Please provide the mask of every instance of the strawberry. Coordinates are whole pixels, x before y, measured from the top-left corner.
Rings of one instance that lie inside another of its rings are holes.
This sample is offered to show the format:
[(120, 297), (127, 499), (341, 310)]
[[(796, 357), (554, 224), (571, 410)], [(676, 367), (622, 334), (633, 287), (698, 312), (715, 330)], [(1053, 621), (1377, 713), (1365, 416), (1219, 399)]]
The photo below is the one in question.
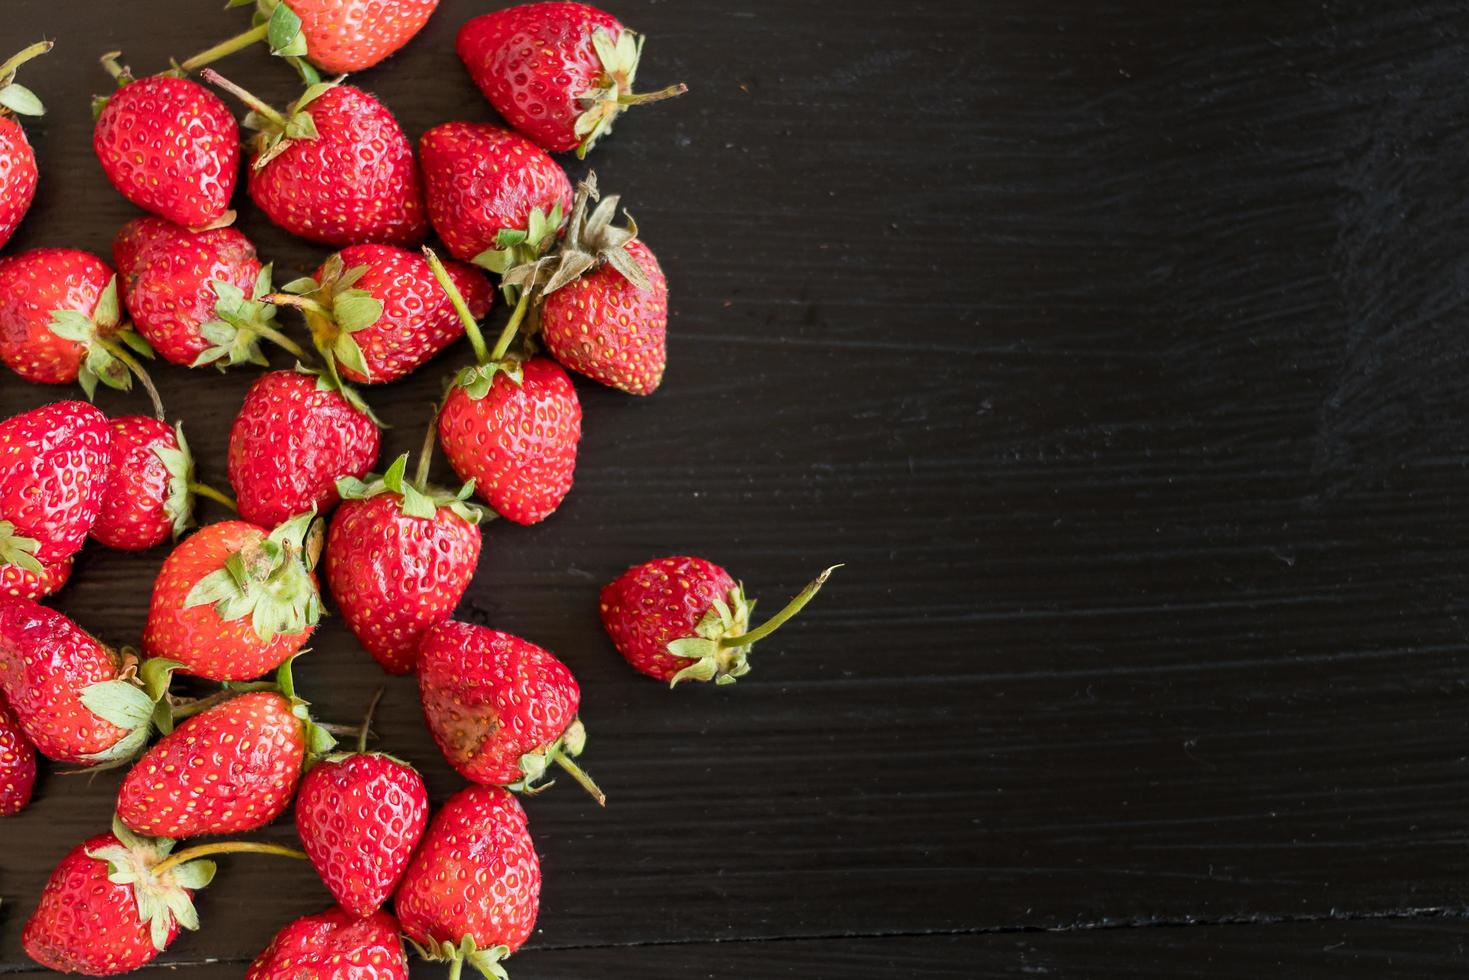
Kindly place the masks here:
[(322, 913), (298, 918), (282, 929), (248, 969), (244, 980), (409, 980), (409, 967), (396, 920), (386, 912), (378, 910), (363, 918), (335, 907)]
[(0, 816), (12, 815), (19, 812), (29, 803), (37, 771), (35, 749), (25, 735), (3, 697), (0, 695)]
[(92, 538), (107, 547), (122, 550), (146, 550), (180, 534), (192, 524), (193, 498), (193, 460), (180, 426), (171, 428), (165, 423), (142, 415), (113, 418), (110, 463), (99, 515), (90, 532)]
[(511, 634), (447, 619), (425, 633), (420, 643), (418, 668), (421, 700), (429, 730), (448, 761), (466, 780), (532, 792), (552, 761), (563, 767), (602, 805), (606, 797), (572, 760), (585, 746), (585, 729), (577, 717), (581, 690), (568, 668), (550, 652)]
[(0, 564), (0, 594), (23, 598), (36, 599), (51, 595), (60, 590), (69, 579), (73, 565), (73, 558), (67, 558), (58, 562), (41, 564), (42, 570), (38, 573), (16, 564)]
[(754, 643), (768, 636), (808, 604), (838, 565), (825, 570), (780, 611), (755, 630), (749, 630), (749, 616), (755, 605), (723, 568), (702, 558), (678, 556), (653, 560), (631, 568), (601, 591), (600, 618), (618, 650), (636, 670), (674, 685), (689, 679), (727, 684), (749, 672), (748, 654)]
[(0, 510), (0, 566), (17, 566), (39, 578), (31, 580), (39, 585), (46, 576), (45, 566), (66, 560), (80, 549), (101, 508), (107, 485), (112, 433), (103, 412), (84, 402), (66, 401), (44, 406), (0, 421)]
[(155, 705), (165, 695), (172, 665), (161, 661), (138, 667), (135, 656), (121, 654), (102, 644), (62, 614), (27, 599), (0, 597), (0, 687), (23, 732), (41, 754), (58, 761), (80, 763), (109, 763), (131, 758), (146, 742)]
[(116, 62), (121, 53), (107, 54), (101, 61), (120, 86), (111, 96), (96, 100), (93, 148), (109, 180), (122, 195), (137, 206), (184, 227), (199, 228), (233, 218), (228, 209), (238, 176), (240, 132), (230, 109), (206, 87), (185, 78), (162, 75), (134, 80), (130, 72)]
[(635, 94), (633, 88), (644, 38), (623, 27), (612, 15), (584, 3), (540, 2), (517, 5), (471, 19), (459, 32), (456, 44), (457, 52), (478, 87), (502, 118), (550, 152), (575, 150), (582, 158), (601, 137), (609, 133), (618, 115), (629, 106), (673, 97), (688, 90), (681, 83), (652, 93)]
[(98, 382), (127, 391), (135, 374), (152, 397), (157, 415), (163, 417), (160, 401), (144, 369), (126, 347), (150, 357), (152, 353), (146, 342), (121, 320), (117, 281), (112, 269), (94, 255), (73, 249), (46, 248), (20, 253), (0, 263), (0, 360), (28, 381), (58, 384), (79, 381), (90, 399)]
[(427, 446), (414, 483), (405, 479), (407, 455), (400, 456), (383, 476), (368, 483), (345, 477), (338, 483), (344, 502), (332, 520), (325, 549), (326, 578), (342, 616), (367, 651), (390, 673), (404, 674), (413, 670), (420, 636), (434, 624), (452, 614), (475, 572), (481, 549), (480, 508), (465, 502), (473, 487), (466, 483), (456, 495), (427, 484)]
[(241, 98), (253, 111), (246, 121), (260, 130), (253, 141), (248, 183), (251, 199), (275, 224), (300, 237), (335, 246), (370, 243), (412, 246), (424, 240), (428, 230), (420, 177), (412, 146), (390, 111), (374, 97), (355, 87), (324, 82), (310, 86), (284, 115), (207, 69), (203, 76)]
[(299, 31), (305, 46), (305, 56), (321, 70), (331, 73), (357, 72), (378, 64), (405, 46), (424, 26), (437, 7), (439, 0), (285, 0), (281, 5), (287, 7), (300, 21)]
[(147, 217), (128, 222), (114, 239), (113, 254), (121, 276), (123, 298), (135, 327), (166, 360), (186, 366), (239, 364), (245, 362), (269, 366), (257, 343), (266, 337), (304, 359), (305, 353), (274, 327), (275, 307), (262, 299), (271, 291), (270, 268), (259, 263), (253, 244), (238, 230), (223, 227), (195, 233), (157, 218)]
[(316, 548), (313, 515), (305, 512), (269, 531), (245, 521), (228, 521), (205, 526), (178, 545), (164, 562), (155, 582), (143, 639), (145, 653), (181, 664), (184, 672), (216, 680), (244, 680), (258, 677), (283, 663), (306, 643), (320, 616), (320, 600), (313, 568)]
[(448, 122), (426, 131), (418, 141), (429, 216), (435, 230), (453, 255), (465, 261), (477, 260), (498, 273), (537, 257), (551, 241), (572, 207), (572, 190), (565, 172), (550, 156), (526, 138), (508, 130), (486, 124)]
[(541, 877), (539, 863), (521, 805), (513, 795), (500, 788), (475, 785), (462, 790), (448, 799), (433, 819), (396, 894), (395, 905), (403, 931), (419, 953), (429, 959), (451, 962), (450, 977), (458, 978), (464, 962), (473, 966), (489, 979), (506, 977), (501, 961), (520, 947), (532, 932), (538, 911)]
[(23, 129), (14, 117), (22, 115), (39, 116), (44, 113), (44, 108), (38, 97), (29, 89), (14, 81), (17, 70), (22, 64), (51, 50), (53, 43), (45, 41), (29, 46), (0, 64), (0, 248), (7, 243), (26, 214), (34, 198), (38, 180), (38, 170), (34, 154)]
[[(448, 297), (439, 286), (422, 255), (386, 245), (353, 245), (328, 258), (313, 278), (308, 276), (285, 285), (279, 302), (302, 309), (317, 348), (345, 379), (353, 382), (382, 383), (406, 376), (461, 336), (464, 329)], [(482, 272), (468, 265), (449, 263), (448, 270), (476, 319), (486, 315), (494, 293)]]
[(268, 527), (308, 510), (327, 512), (339, 501), (335, 480), (344, 476), (363, 477), (377, 460), (381, 435), (371, 416), (356, 406), (326, 378), (299, 371), (274, 371), (263, 375), (251, 387), (231, 427), (228, 454), (228, 478), (237, 493), (240, 517)]

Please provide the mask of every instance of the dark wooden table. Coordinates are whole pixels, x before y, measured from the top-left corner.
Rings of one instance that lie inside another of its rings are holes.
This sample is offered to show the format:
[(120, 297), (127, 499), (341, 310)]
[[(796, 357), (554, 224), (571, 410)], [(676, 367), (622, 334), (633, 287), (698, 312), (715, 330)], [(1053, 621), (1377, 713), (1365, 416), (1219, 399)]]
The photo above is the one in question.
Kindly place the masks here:
[[(605, 189), (622, 192), (672, 280), (671, 369), (662, 392), (642, 402), (582, 383), (587, 425), (575, 491), (555, 518), (533, 529), (495, 525), (461, 616), (520, 633), (562, 654), (583, 681), (589, 767), (611, 796), (604, 813), (566, 785), (527, 804), (546, 873), (541, 924), (511, 974), (536, 978), (1121, 976), (1462, 976), (1469, 858), (1469, 507), (1466, 306), (1469, 296), (1469, 20), (1460, 4), (1228, 4), (1229, 13), (1184, 13), (1170, 4), (1019, 0), (841, 4), (624, 0), (615, 12), (650, 36), (644, 84), (689, 81), (688, 98), (633, 114), (592, 157)], [(45, 170), (39, 202), (12, 247), (71, 245), (103, 252), (132, 209), (107, 186), (91, 153), (86, 95), (105, 83), (94, 56), (117, 45), (141, 71), (198, 49), (240, 22), (204, 0), (5, 0), (3, 48), (55, 36), (58, 50), (25, 74), (52, 111), (32, 132)], [(800, 622), (757, 651), (755, 673), (735, 687), (667, 690), (630, 672), (599, 630), (596, 590), (630, 562), (683, 550), (710, 554), (773, 605), (829, 561), (849, 563)], [(309, 867), (239, 858), (199, 902), (204, 924), (159, 960), (201, 980), (236, 976), (282, 923), (329, 903)], [(72, 844), (105, 826), (117, 779), (47, 776), (0, 849), (0, 972), (27, 970), (18, 932), (49, 869)], [(492, 119), (450, 52), (456, 27), (489, 4), (450, 0), (406, 53), (358, 79), (398, 112), (411, 136), (444, 119)], [(89, 549), (56, 605), (114, 642), (136, 639), (161, 550), (137, 557)], [(166, 401), (186, 423), (206, 477), (222, 482), (227, 427), (253, 375), (159, 368)], [(384, 678), (337, 620), (329, 620), (297, 675), (323, 716), (352, 719)], [(437, 801), (458, 787), (422, 729), (412, 681), (392, 681), (382, 710), (381, 745), (420, 764)], [(383, 458), (413, 447), (442, 374), (468, 355), (457, 348), (410, 380), (370, 394), (392, 423)], [(245, 207), (240, 223), (287, 278), (313, 268), (326, 251), (292, 240)], [(293, 79), (259, 53), (225, 63), (235, 80), (284, 100)], [(7, 377), (0, 385), (4, 415), (63, 396)], [(107, 394), (109, 412), (143, 404)]]

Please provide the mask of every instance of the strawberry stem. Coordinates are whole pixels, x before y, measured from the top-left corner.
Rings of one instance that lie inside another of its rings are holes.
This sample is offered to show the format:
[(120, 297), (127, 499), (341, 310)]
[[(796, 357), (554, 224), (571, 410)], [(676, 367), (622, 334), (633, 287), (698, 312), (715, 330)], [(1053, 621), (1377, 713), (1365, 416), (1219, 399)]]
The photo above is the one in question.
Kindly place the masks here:
[[(282, 332), (270, 326), (260, 323), (251, 324), (250, 329), (272, 342), (294, 356), (304, 364), (310, 364), (311, 358), (304, 349)], [(274, 302), (268, 296), (263, 302)]]
[(450, 962), (448, 969), (447, 980), (460, 980), (462, 973), (464, 961), (457, 957)]
[(557, 751), (554, 756), (554, 761), (576, 780), (593, 798), (599, 805), (605, 807), (606, 797), (604, 793), (584, 770), (583, 770), (562, 751)]
[(281, 113), (251, 93), (220, 75), (211, 68), (206, 68), (202, 73), (203, 78), (233, 95), (255, 112), (282, 130), (286, 127), (287, 121)]
[(463, 324), (476, 356), (477, 363), (483, 365), (490, 362), (486, 349), (484, 339), (478, 325), (463, 298), (442, 263), (432, 249), (424, 246), (423, 254), (436, 280), (446, 293)]
[(442, 408), (442, 402), (433, 405), (433, 412), (421, 448), (415, 472), (414, 481), (415, 487), (421, 491), (426, 491), (433, 449), (436, 439), (438, 418)]
[(528, 288), (523, 290), (510, 317), (498, 338), (495, 347), (490, 355), (492, 362), (503, 358), (510, 345), (513, 341), (530, 307), (530, 301), (533, 290)]
[(839, 564), (826, 569), (803, 589), (781, 610), (759, 627), (741, 635), (721, 638), (718, 642), (721, 648), (734, 648), (748, 646), (767, 637), (800, 611), (817, 593), (827, 580), (833, 571), (843, 566)]
[(235, 499), (212, 487), (205, 484), (192, 482), (187, 486), (194, 495), (207, 498), (223, 505), (232, 511), (238, 512), (238, 506)]
[(115, 358), (126, 366), (144, 387), (152, 402), (156, 418), (160, 421), (165, 421), (165, 413), (161, 398), (146, 370), (138, 360), (121, 345), (111, 340), (98, 337), (95, 342)]
[(266, 38), (268, 34), (268, 23), (260, 25), (196, 54), (178, 65), (185, 73), (197, 70)]
[(55, 42), (47, 41), (42, 41), (30, 45), (0, 64), (0, 80), (6, 79), (15, 73), (21, 65), (52, 50)]
[(617, 99), (618, 104), (627, 106), (644, 104), (669, 99), (685, 94), (688, 90), (688, 86), (683, 83), (678, 83), (656, 91), (647, 93), (634, 93), (620, 94)]
[(158, 877), (178, 866), (191, 860), (216, 854), (249, 853), (272, 854), (305, 861), (309, 857), (302, 851), (281, 845), (257, 842), (236, 841), (198, 845), (173, 854), (150, 869), (154, 877)]
[(371, 721), (376, 708), (384, 693), (384, 688), (380, 687), (373, 697), (366, 712), (358, 738), (357, 749), (359, 754), (366, 752), (366, 746), (369, 734)]
[(134, 80), (130, 69), (120, 63), (122, 51), (112, 51), (103, 55), (99, 60), (102, 67), (117, 83), (120, 88)]
[(310, 312), (329, 319), (333, 317), (332, 311), (322, 304), (309, 298), (288, 293), (274, 292), (262, 297), (261, 301), (280, 306), (285, 306), (305, 312)]

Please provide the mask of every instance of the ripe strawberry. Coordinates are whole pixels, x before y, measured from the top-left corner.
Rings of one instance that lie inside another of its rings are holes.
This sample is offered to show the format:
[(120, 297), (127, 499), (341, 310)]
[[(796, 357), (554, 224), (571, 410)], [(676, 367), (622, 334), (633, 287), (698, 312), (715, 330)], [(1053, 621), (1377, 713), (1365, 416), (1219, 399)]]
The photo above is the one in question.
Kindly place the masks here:
[(46, 576), (45, 566), (66, 560), (80, 549), (102, 506), (111, 456), (111, 431), (104, 413), (84, 402), (66, 401), (44, 406), (0, 421), (0, 449), (5, 463), (0, 469), (0, 565), (16, 566), (36, 577), (37, 586)]
[(145, 744), (155, 705), (165, 695), (171, 666), (161, 661), (139, 669), (134, 655), (122, 655), (93, 638), (64, 615), (30, 600), (0, 596), (0, 687), (23, 732), (40, 753), (59, 762), (102, 763), (129, 759)]
[(205, 526), (178, 545), (164, 562), (155, 582), (142, 644), (147, 655), (175, 661), (189, 674), (221, 681), (254, 679), (282, 664), (306, 643), (320, 616), (320, 601), (314, 566), (313, 514), (301, 514), (270, 531), (245, 521), (228, 521)]
[(38, 180), (38, 171), (34, 154), (22, 128), (13, 116), (41, 116), (44, 112), (43, 105), (32, 91), (14, 81), (16, 71), (22, 64), (51, 50), (52, 42), (43, 41), (28, 47), (0, 64), (0, 249), (7, 243), (27, 212), (34, 198)]
[(455, 48), (477, 86), (503, 118), (542, 147), (555, 153), (575, 149), (582, 158), (602, 135), (609, 133), (618, 115), (629, 106), (673, 97), (688, 90), (682, 83), (646, 95), (632, 92), (644, 38), (625, 28), (611, 15), (587, 4), (567, 2), (542, 2), (517, 5), (477, 17), (463, 25)]
[(69, 579), (73, 565), (73, 558), (67, 558), (58, 562), (42, 564), (42, 571), (37, 573), (18, 565), (10, 564), (0, 564), (0, 595), (32, 599), (39, 599), (53, 594), (61, 589)]
[(386, 912), (378, 910), (363, 918), (335, 907), (322, 913), (298, 918), (279, 931), (247, 971), (246, 980), (409, 980), (409, 967), (396, 920)]
[[(462, 325), (447, 295), (439, 286), (422, 255), (386, 245), (353, 245), (328, 258), (315, 275), (290, 282), (282, 290), (294, 296), (277, 298), (284, 305), (294, 305), (303, 311), (318, 350), (348, 382), (381, 383), (405, 377), (463, 334)], [(476, 319), (485, 315), (490, 308), (493, 292), (482, 271), (460, 263), (449, 263), (449, 272)]]
[(257, 345), (263, 336), (304, 357), (304, 353), (275, 329), (275, 306), (261, 300), (271, 292), (270, 268), (259, 263), (254, 246), (244, 234), (230, 227), (194, 232), (148, 216), (127, 223), (114, 239), (114, 258), (120, 272), (124, 302), (137, 329), (167, 361), (187, 366), (236, 364), (247, 362), (268, 366)]
[(520, 947), (532, 932), (539, 907), (540, 868), (523, 809), (513, 795), (500, 788), (476, 785), (464, 789), (448, 799), (433, 819), (394, 898), (402, 930), (421, 955), (428, 959), (451, 962), (450, 977), (457, 977), (466, 961), (488, 978), (506, 976), (500, 962)]
[(585, 729), (577, 717), (580, 689), (568, 668), (550, 652), (511, 634), (446, 619), (425, 633), (420, 643), (418, 668), (421, 699), (428, 727), (444, 756), (462, 776), (477, 783), (533, 792), (552, 761), (563, 767), (602, 805), (605, 796), (570, 758), (580, 755), (585, 745)]
[(439, 0), (282, 0), (300, 20), (300, 32), (305, 44), (305, 56), (318, 67), (329, 73), (357, 72), (378, 64), (406, 45), (424, 26), (437, 7)]
[(194, 474), (192, 457), (180, 426), (172, 428), (165, 423), (142, 415), (113, 418), (110, 462), (100, 512), (89, 533), (92, 538), (107, 547), (122, 550), (146, 550), (182, 533), (192, 523)]
[(21, 253), (0, 262), (0, 360), (28, 381), (62, 384), (78, 381), (91, 398), (99, 381), (113, 388), (129, 390), (135, 373), (153, 398), (156, 413), (162, 418), (162, 409), (149, 377), (125, 346), (151, 357), (146, 341), (122, 323), (116, 276), (104, 262), (88, 253), (72, 249), (44, 248)]
[(25, 736), (4, 698), (0, 695), (0, 816), (12, 815), (19, 812), (29, 803), (37, 772), (35, 748)]
[(95, 104), (94, 149), (110, 182), (123, 196), (137, 206), (185, 227), (197, 229), (229, 218), (229, 204), (238, 178), (240, 133), (230, 109), (206, 87), (184, 78), (161, 75), (136, 80), (116, 60), (121, 54), (115, 52), (103, 57), (103, 64), (121, 88)]
[(323, 377), (297, 371), (274, 371), (263, 375), (251, 387), (231, 428), (228, 455), (228, 477), (237, 494), (240, 517), (268, 527), (307, 511), (327, 512), (339, 501), (336, 480), (344, 476), (362, 477), (374, 466), (380, 447), (380, 433), (372, 418), (349, 401), (347, 395)]
[(467, 261), (476, 259), (498, 273), (537, 257), (555, 237), (572, 205), (572, 190), (565, 172), (551, 157), (529, 140), (509, 130), (486, 124), (449, 122), (427, 130), (418, 141), (429, 216), (436, 231), (454, 257)]
[(49, 877), (35, 911), (25, 925), (21, 940), (27, 954), (43, 967), (65, 973), (105, 976), (134, 971), (152, 960), (173, 941), (181, 927), (194, 930), (200, 926), (191, 896), (211, 881), (216, 867), (211, 861), (197, 860), (176, 863), (168, 857), (174, 841), (137, 837), (115, 820), (113, 832), (92, 837), (68, 853)]
[(253, 111), (249, 119), (260, 131), (253, 141), (248, 187), (251, 198), (274, 223), (297, 236), (335, 246), (370, 243), (410, 246), (423, 241), (428, 230), (420, 176), (411, 145), (391, 112), (374, 97), (354, 87), (332, 83), (312, 84), (283, 115), (208, 69), (203, 76), (241, 98)]

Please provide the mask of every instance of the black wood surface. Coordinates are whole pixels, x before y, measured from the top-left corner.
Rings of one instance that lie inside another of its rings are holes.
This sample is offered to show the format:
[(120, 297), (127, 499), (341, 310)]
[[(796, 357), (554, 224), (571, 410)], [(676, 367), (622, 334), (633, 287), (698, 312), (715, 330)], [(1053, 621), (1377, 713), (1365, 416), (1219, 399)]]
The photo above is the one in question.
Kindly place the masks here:
[[(510, 967), (516, 977), (1242, 976), (1449, 976), (1463, 973), (1468, 860), (1465, 397), (1469, 155), (1469, 18), (1459, 4), (1230, 4), (1213, 14), (1142, 2), (842, 3), (625, 1), (615, 12), (650, 36), (643, 84), (689, 81), (688, 98), (634, 113), (592, 157), (604, 188), (622, 192), (672, 281), (671, 368), (663, 391), (643, 402), (580, 384), (588, 421), (575, 490), (556, 517), (535, 529), (495, 526), (461, 615), (522, 634), (562, 654), (583, 681), (589, 767), (610, 794), (603, 813), (565, 785), (527, 804), (547, 877), (539, 931)], [(32, 132), (44, 166), (40, 199), (11, 248), (67, 244), (102, 251), (133, 210), (108, 187), (92, 155), (85, 95), (104, 84), (94, 55), (117, 45), (140, 70), (198, 49), (239, 23), (205, 0), (4, 0), (2, 48), (52, 35), (58, 50), (26, 73), (52, 111)], [(734, 688), (665, 690), (628, 670), (596, 623), (596, 590), (630, 562), (679, 550), (709, 554), (772, 603), (831, 560), (849, 563), (797, 625), (757, 651), (755, 673)], [(205, 926), (160, 959), (194, 978), (235, 977), (278, 926), (329, 901), (307, 867), (235, 859), (199, 903)], [(48, 870), (68, 847), (104, 826), (117, 779), (48, 776), (26, 814), (7, 822), (0, 867), (0, 972), (26, 970), (18, 931)], [(411, 136), (444, 119), (493, 119), (450, 52), (454, 30), (486, 3), (450, 0), (403, 55), (358, 79), (398, 112)], [(135, 640), (161, 550), (139, 557), (89, 549), (56, 604), (107, 639)], [(186, 423), (206, 477), (222, 481), (227, 427), (253, 375), (159, 368), (167, 403)], [(338, 621), (328, 621), (298, 677), (324, 717), (354, 718), (383, 678)], [(468, 356), (462, 347), (371, 398), (392, 423), (383, 458), (414, 447), (442, 373)], [(411, 681), (389, 683), (381, 743), (424, 768), (436, 801), (458, 787), (422, 730)], [(287, 278), (313, 268), (326, 251), (290, 239), (246, 206), (240, 223)], [(291, 74), (252, 52), (227, 61), (226, 73), (277, 100), (290, 94)], [(7, 377), (0, 384), (4, 415), (61, 396)], [(107, 394), (108, 411), (142, 403)]]

